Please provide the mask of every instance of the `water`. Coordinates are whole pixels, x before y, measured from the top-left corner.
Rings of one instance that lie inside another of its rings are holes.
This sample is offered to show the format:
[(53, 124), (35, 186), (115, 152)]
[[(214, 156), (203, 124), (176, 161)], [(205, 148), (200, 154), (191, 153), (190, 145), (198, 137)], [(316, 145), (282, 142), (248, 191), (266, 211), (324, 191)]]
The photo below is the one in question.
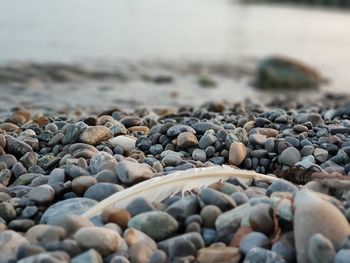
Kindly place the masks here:
[(242, 4), (233, 0), (68, 0), (33, 0), (29, 1), (13, 0), (0, 0), (0, 63), (4, 64), (15, 61), (65, 62), (76, 61), (116, 61), (122, 59), (134, 61), (145, 59), (150, 60), (160, 59), (168, 61), (180, 61), (184, 59), (226, 61), (254, 61), (273, 54), (282, 54), (301, 59), (314, 66), (332, 80), (330, 88), (337, 91), (348, 91), (347, 86), (350, 82), (348, 71), (350, 67), (350, 14), (346, 11), (299, 6)]

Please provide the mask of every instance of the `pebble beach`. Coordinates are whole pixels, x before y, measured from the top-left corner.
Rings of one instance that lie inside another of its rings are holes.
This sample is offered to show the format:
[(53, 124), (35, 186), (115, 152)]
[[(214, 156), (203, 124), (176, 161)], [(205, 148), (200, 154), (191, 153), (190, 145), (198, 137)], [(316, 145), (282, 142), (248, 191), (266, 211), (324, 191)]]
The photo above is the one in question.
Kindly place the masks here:
[[(189, 262), (207, 263), (314, 262), (350, 262), (350, 187), (348, 179), (350, 172), (350, 110), (349, 97), (329, 94), (315, 101), (301, 101), (290, 99), (275, 99), (263, 104), (248, 100), (235, 103), (208, 102), (198, 107), (185, 106), (174, 109), (154, 110), (150, 107), (131, 111), (115, 108), (106, 111), (74, 118), (60, 114), (35, 114), (18, 106), (0, 120), (0, 262), (76, 262), (144, 263)], [(178, 193), (158, 202), (149, 202), (146, 196), (138, 197), (122, 209), (117, 206), (105, 208), (101, 215), (88, 219), (81, 214), (111, 195), (157, 176), (170, 176), (175, 172), (196, 168), (219, 166), (226, 165), (256, 172), (280, 179), (273, 182), (232, 178), (184, 194)]]

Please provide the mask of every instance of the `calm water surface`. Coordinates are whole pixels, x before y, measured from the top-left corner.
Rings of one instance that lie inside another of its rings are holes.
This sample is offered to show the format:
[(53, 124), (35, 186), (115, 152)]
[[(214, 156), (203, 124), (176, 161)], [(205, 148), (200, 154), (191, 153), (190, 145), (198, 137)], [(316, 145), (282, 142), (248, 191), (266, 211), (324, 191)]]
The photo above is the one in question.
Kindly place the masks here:
[(73, 0), (33, 0), (29, 1), (17, 0), (0, 0), (0, 63), (29, 60), (51, 62), (97, 60), (105, 60), (112, 61), (120, 59), (136, 60), (147, 59), (180, 60), (184, 59), (201, 60), (238, 61), (259, 59), (272, 54), (282, 54), (299, 58), (317, 67), (325, 75), (332, 79), (332, 89), (347, 91), (350, 80), (350, 13), (346, 11), (276, 5), (244, 5), (232, 0)]

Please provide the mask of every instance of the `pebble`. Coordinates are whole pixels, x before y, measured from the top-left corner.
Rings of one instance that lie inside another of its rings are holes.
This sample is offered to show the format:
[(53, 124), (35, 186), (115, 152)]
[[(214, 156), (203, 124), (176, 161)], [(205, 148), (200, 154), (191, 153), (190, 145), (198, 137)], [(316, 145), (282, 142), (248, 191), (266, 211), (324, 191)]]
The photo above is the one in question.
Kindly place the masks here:
[(105, 223), (114, 223), (121, 227), (123, 229), (127, 228), (128, 221), (130, 220), (131, 216), (131, 215), (128, 210), (124, 209), (116, 208), (117, 207), (112, 207), (104, 210), (101, 215), (102, 221)]
[(282, 151), (282, 152), (280, 156), (279, 157), (279, 161), (284, 164), (289, 166), (293, 166), (294, 165), (301, 160), (301, 155), (299, 151), (295, 148), (293, 147), (289, 147)]
[(179, 226), (177, 221), (173, 217), (168, 214), (164, 212), (158, 211), (151, 211), (149, 212), (145, 212), (137, 215), (131, 218), (131, 219), (128, 223), (128, 227), (133, 227), (143, 232), (149, 236), (156, 241), (164, 240), (169, 237), (175, 232), (176, 232)]
[(310, 238), (307, 250), (308, 257), (311, 263), (323, 263), (332, 262), (334, 257), (336, 253), (332, 244), (331, 241), (326, 238), (321, 234), (317, 233), (318, 234), (315, 234)]
[(222, 211), (226, 211), (236, 207), (236, 205), (233, 199), (228, 195), (215, 190), (210, 188), (205, 188), (199, 193), (200, 201), (205, 205), (212, 205), (216, 206)]
[(184, 132), (189, 132), (193, 134), (196, 134), (196, 132), (192, 127), (185, 125), (179, 124), (171, 127), (167, 130), (167, 136), (172, 137), (176, 137), (180, 134)]
[(343, 249), (339, 250), (334, 258), (334, 263), (347, 263), (349, 261), (350, 253), (350, 249)]
[(75, 178), (74, 178), (71, 184), (72, 190), (72, 191), (78, 195), (83, 195), (88, 188), (96, 184), (97, 182), (97, 181), (94, 177), (90, 176), (80, 176)]
[(65, 216), (74, 214), (79, 215), (83, 213), (89, 209), (90, 208), (97, 204), (97, 202), (96, 201), (89, 198), (72, 198), (66, 200), (60, 201), (49, 207), (43, 214), (41, 218), (40, 223), (45, 224), (49, 224), (60, 218)]
[(196, 213), (198, 209), (198, 202), (197, 198), (193, 197), (188, 197), (179, 200), (175, 202), (168, 206), (168, 207), (165, 211), (176, 219), (180, 224), (184, 223), (186, 218), (191, 215)]
[(207, 158), (206, 156), (206, 152), (204, 150), (200, 149), (195, 149), (192, 154), (192, 158), (195, 160), (196, 160), (200, 161), (204, 163), (205, 162)]
[(93, 156), (92, 157), (90, 161), (90, 170), (92, 174), (96, 174), (104, 170), (109, 170), (113, 171), (116, 169), (117, 161), (112, 155), (106, 152), (102, 151), (97, 153)]
[(189, 132), (182, 132), (177, 138), (177, 146), (180, 148), (187, 148), (195, 146), (198, 144), (198, 141), (196, 137), (193, 133)]
[(138, 197), (140, 198), (137, 198), (132, 201), (127, 205), (126, 210), (128, 210), (132, 216), (132, 217), (139, 214), (146, 212), (154, 211), (155, 209), (155, 207), (143, 197)]
[(10, 221), (12, 219), (16, 216), (16, 212), (14, 206), (7, 202), (1, 202), (0, 205), (0, 217), (6, 221)]
[(170, 248), (176, 243), (186, 242), (188, 241), (192, 243), (196, 249), (197, 250), (198, 250), (204, 247), (205, 245), (204, 241), (202, 237), (199, 233), (193, 232), (189, 233), (187, 233), (170, 238), (162, 241), (158, 243), (158, 248), (162, 250), (166, 253), (169, 254)]
[(132, 137), (133, 136), (120, 135), (116, 137), (114, 137), (108, 140), (108, 143), (114, 148), (118, 146), (122, 148), (125, 151), (123, 152), (129, 153), (135, 148), (136, 142), (136, 138)]
[(114, 231), (109, 231), (108, 229), (100, 227), (90, 226), (92, 227), (84, 227), (80, 229), (74, 234), (74, 238), (80, 246), (84, 249), (94, 249), (99, 252), (102, 256), (106, 256), (115, 252), (118, 252), (122, 238)]
[(73, 258), (72, 258), (71, 262), (74, 263), (103, 263), (103, 260), (100, 254), (94, 249), (89, 249), (89, 250)]
[(224, 263), (228, 262), (233, 263), (237, 263), (240, 261), (241, 255), (238, 248), (230, 247), (218, 247), (212, 246), (214, 247), (208, 247), (200, 249), (197, 254), (197, 259), (199, 263), (210, 263), (215, 262), (220, 263)]
[(213, 205), (207, 205), (201, 210), (200, 215), (201, 217), (203, 222), (203, 226), (208, 228), (212, 228), (215, 229), (215, 222), (218, 216), (219, 216), (223, 213), (222, 212), (217, 206)]
[(238, 228), (241, 224), (243, 218), (248, 216), (250, 212), (251, 208), (250, 202), (242, 205), (228, 211), (224, 213), (217, 217), (217, 219), (215, 222), (215, 226), (218, 231), (227, 227), (230, 227), (234, 229), (238, 229)]
[[(316, 194), (307, 189), (302, 190), (297, 192), (294, 203), (296, 208), (294, 216), (294, 222), (295, 240), (297, 255), (297, 261), (301, 263), (308, 262), (307, 248), (310, 238), (317, 233), (322, 234), (325, 238), (329, 239), (336, 250), (340, 249), (341, 243), (350, 232), (350, 227), (348, 222), (344, 215), (332, 204), (319, 198)], [(316, 225), (315, 222), (319, 222)]]
[(23, 237), (19, 234), (14, 231), (10, 230), (7, 230), (0, 232), (0, 253), (1, 257), (0, 262), (15, 262), (16, 256), (17, 256), (17, 252), (21, 245), (22, 245), (30, 243)]
[(249, 223), (253, 230), (256, 231), (261, 232), (267, 235), (271, 234), (274, 230), (274, 226), (273, 213), (272, 207), (270, 205), (261, 203), (256, 205), (251, 208), (249, 215)]
[(29, 199), (33, 201), (38, 204), (45, 204), (49, 203), (53, 200), (55, 196), (55, 192), (53, 188), (50, 185), (46, 184), (44, 185), (42, 185), (32, 188), (28, 194)]
[(148, 165), (144, 164), (140, 164), (134, 161), (131, 161), (126, 159), (117, 164), (116, 171), (116, 172), (120, 181), (126, 184), (129, 184), (139, 182), (153, 177), (153, 173), (151, 169)]
[(240, 142), (234, 142), (230, 145), (229, 154), (229, 163), (230, 165), (239, 166), (244, 160), (246, 156), (246, 148), (244, 144)]
[(328, 157), (328, 155), (329, 155), (327, 150), (320, 148), (315, 148), (314, 153), (313, 153), (315, 158), (318, 162), (323, 163), (327, 161)]
[(259, 232), (252, 232), (250, 233), (249, 233), (242, 238), (240, 243), (239, 248), (242, 253), (246, 255), (254, 248), (263, 248), (268, 249), (270, 246), (270, 242), (269, 238), (265, 235)]
[(102, 141), (106, 141), (110, 139), (112, 136), (111, 132), (107, 127), (103, 126), (92, 126), (94, 127), (89, 127), (84, 131), (80, 134), (79, 138), (81, 142), (92, 145), (96, 145), (102, 142)]
[[(95, 183), (87, 189), (84, 193), (84, 198), (87, 198), (98, 201), (101, 201), (106, 198), (114, 194), (115, 193), (120, 191), (124, 189), (122, 186), (116, 184), (108, 183)], [(72, 182), (72, 186), (73, 188), (73, 184)], [(92, 177), (91, 177), (91, 178), (95, 179)]]
[(280, 263), (284, 263), (286, 262), (281, 256), (274, 252), (263, 248), (257, 247), (253, 247), (255, 248), (250, 249), (245, 258), (243, 262), (244, 263), (252, 263), (269, 262)]

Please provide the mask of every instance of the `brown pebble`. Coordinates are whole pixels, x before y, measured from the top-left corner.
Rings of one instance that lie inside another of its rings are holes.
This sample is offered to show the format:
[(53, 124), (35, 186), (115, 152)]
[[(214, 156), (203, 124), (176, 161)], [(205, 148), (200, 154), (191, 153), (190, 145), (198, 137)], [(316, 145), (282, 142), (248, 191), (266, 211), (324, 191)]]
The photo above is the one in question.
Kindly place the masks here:
[(184, 132), (180, 134), (179, 135), (177, 138), (177, 146), (181, 148), (185, 148), (192, 147), (198, 144), (198, 141), (196, 137), (193, 133), (189, 132)]
[(103, 222), (108, 223), (106, 222), (113, 223), (114, 223), (121, 227), (121, 228), (126, 230), (128, 221), (131, 219), (131, 214), (127, 210), (114, 207), (112, 207), (104, 210), (101, 215), (102, 219)]
[(240, 142), (233, 142), (230, 147), (229, 152), (229, 163), (230, 165), (239, 166), (244, 160), (246, 156), (246, 148), (244, 144)]
[(229, 246), (234, 247), (239, 247), (240, 243), (243, 238), (244, 237), (248, 234), (254, 231), (252, 229), (250, 226), (242, 226), (236, 231), (229, 245)]

